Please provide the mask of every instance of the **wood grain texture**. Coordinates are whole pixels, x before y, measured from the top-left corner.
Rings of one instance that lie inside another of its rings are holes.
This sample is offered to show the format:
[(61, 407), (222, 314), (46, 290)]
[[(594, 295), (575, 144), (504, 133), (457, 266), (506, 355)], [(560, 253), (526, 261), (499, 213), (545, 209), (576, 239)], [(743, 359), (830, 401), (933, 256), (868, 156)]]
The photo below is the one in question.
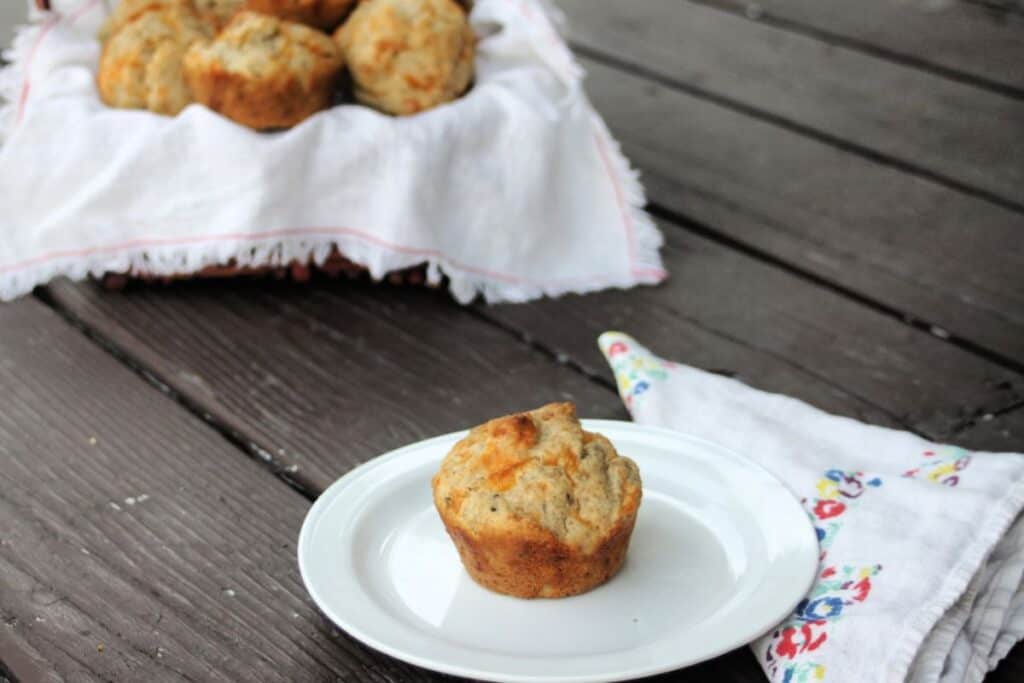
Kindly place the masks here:
[(1013, 452), (1024, 453), (1024, 406), (1018, 406), (1000, 414), (985, 414), (980, 416), (952, 439), (954, 443), (975, 450), (982, 450), (998, 452)]
[(121, 293), (107, 293), (92, 285), (61, 281), (49, 287), (55, 302), (88, 328), (111, 343), (259, 454), (313, 493), (319, 491), (355, 465), (381, 453), (419, 439), (472, 426), (494, 416), (538, 406), (553, 400), (574, 400), (582, 417), (622, 418), (627, 414), (613, 392), (562, 366), (455, 304), (446, 292), (348, 282), (316, 282), (299, 288), (274, 282), (198, 283), (183, 283), (165, 288), (138, 288)]
[(587, 91), (635, 164), (640, 168), (651, 200), (769, 256), (896, 310), (901, 315), (920, 320), (1022, 365), (1024, 358), (1024, 216), (821, 143), (698, 98), (585, 59)]
[(930, 68), (998, 89), (1004, 88), (1015, 94), (1024, 94), (1024, 70), (1019, 63), (1024, 52), (1024, 16), (1010, 14), (984, 5), (955, 0), (940, 2), (925, 0), (875, 0), (859, 3), (820, 3), (807, 0), (695, 0), (703, 4), (720, 7), (789, 30), (806, 31), (826, 42), (838, 41), (855, 49), (875, 50), (916, 67)]
[(327, 625), (308, 600), (296, 568), (294, 543), (309, 502), (175, 403), (152, 388), (34, 299), (0, 305), (0, 507), (0, 577), (0, 658), (18, 680), (198, 681), (295, 680), (420, 681), (428, 674), (368, 650)]
[(906, 166), (1024, 208), (1024, 100), (1002, 96), (936, 75), (708, 7), (675, 0), (650, 0), (640, 3), (624, 3), (613, 0), (559, 0), (569, 19), (570, 36), (575, 43), (640, 67), (687, 88), (723, 100), (748, 113), (757, 114), (843, 146), (852, 146), (879, 161)]
[(800, 398), (829, 411), (876, 423), (910, 428), (937, 439), (949, 435), (966, 420), (1016, 404), (1024, 395), (1024, 377), (810, 283), (785, 271), (673, 226), (662, 226), (668, 240), (662, 254), (671, 277), (664, 286), (546, 300), (526, 306), (504, 305), (480, 309), (505, 325), (523, 331), (543, 345), (575, 361), (591, 372), (612, 378), (594, 342), (599, 333), (612, 329), (625, 331), (663, 357), (701, 367), (731, 371), (755, 386)]

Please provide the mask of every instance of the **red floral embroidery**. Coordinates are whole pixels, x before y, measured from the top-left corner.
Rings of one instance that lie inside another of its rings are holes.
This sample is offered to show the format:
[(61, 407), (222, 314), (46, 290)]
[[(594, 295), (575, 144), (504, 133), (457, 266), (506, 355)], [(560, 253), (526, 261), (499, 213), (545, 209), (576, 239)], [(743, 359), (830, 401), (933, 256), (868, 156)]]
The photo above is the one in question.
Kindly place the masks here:
[(622, 342), (616, 342), (609, 346), (608, 353), (609, 356), (613, 356), (617, 355), (621, 353), (625, 353), (628, 349), (627, 345)]
[(814, 515), (818, 518), (823, 520), (840, 515), (845, 511), (846, 507), (843, 503), (838, 501), (822, 499), (818, 501), (813, 510)]
[(776, 653), (781, 657), (792, 659), (802, 653), (815, 650), (827, 640), (827, 632), (822, 630), (826, 623), (823, 619), (804, 623), (798, 627), (787, 627), (781, 631), (781, 639), (776, 648)]
[(859, 602), (863, 602), (868, 596), (872, 587), (869, 577), (865, 577), (854, 583), (852, 587), (854, 592), (852, 599)]

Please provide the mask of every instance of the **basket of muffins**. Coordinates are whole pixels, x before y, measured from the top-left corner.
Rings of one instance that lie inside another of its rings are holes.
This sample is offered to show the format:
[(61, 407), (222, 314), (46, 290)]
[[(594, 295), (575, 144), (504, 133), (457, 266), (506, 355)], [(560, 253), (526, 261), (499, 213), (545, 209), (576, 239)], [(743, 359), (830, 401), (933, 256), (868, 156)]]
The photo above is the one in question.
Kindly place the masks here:
[[(172, 117), (194, 102), (255, 131), (274, 131), (289, 128), (334, 105), (355, 102), (392, 116), (410, 116), (456, 99), (467, 91), (473, 79), (476, 40), (467, 16), (467, 4), (447, 0), (120, 0), (99, 32), (102, 48), (96, 80), (102, 102), (114, 108), (142, 109)], [(153, 277), (143, 273), (109, 273), (102, 279), (108, 288), (119, 289), (131, 279), (168, 282), (176, 279), (269, 276), (307, 282), (314, 274), (330, 277), (365, 278), (366, 270), (336, 250), (322, 264), (296, 261), (280, 266), (242, 268), (230, 262), (179, 275)], [(421, 267), (390, 273), (389, 281), (399, 284), (420, 284), (426, 280)]]

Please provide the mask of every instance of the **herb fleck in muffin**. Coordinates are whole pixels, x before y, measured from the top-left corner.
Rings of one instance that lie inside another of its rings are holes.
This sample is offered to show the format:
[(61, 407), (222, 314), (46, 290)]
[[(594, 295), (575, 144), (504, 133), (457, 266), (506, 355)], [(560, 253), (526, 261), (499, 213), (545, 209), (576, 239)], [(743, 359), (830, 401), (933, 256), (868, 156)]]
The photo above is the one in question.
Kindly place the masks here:
[(242, 124), (258, 129), (284, 128), (295, 125), (317, 112), (330, 106), (336, 81), (343, 63), (340, 53), (329, 37), (309, 27), (248, 11), (237, 14), (212, 42), (194, 44), (184, 57), (185, 78), (195, 100)]
[(642, 494), (638, 468), (630, 459), (618, 455), (613, 445), (602, 435), (583, 431), (572, 403), (550, 404), (534, 411), (502, 417), (475, 428), (449, 452), (432, 482), (434, 502), (469, 574), (476, 582), (494, 591), (525, 598), (570, 596), (587, 591), (614, 577), (623, 564)]
[(97, 84), (102, 99), (107, 105), (123, 108), (142, 108), (168, 115), (175, 115), (192, 101), (181, 70), (182, 57), (191, 44), (208, 38), (208, 30), (188, 4), (178, 3), (142, 11), (120, 26), (104, 45), (97, 76)]
[(465, 91), (473, 77), (475, 46), (475, 38), (463, 8), (451, 0), (363, 0), (334, 35), (341, 48), (354, 82), (356, 100), (388, 113), (402, 115), (415, 113), (454, 99)]

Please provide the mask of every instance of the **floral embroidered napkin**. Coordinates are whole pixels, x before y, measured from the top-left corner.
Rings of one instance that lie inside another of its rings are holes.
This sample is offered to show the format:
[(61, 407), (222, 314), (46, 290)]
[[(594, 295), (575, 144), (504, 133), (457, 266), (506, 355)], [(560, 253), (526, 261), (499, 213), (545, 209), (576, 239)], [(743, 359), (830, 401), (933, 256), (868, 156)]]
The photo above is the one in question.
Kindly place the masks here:
[(932, 443), (910, 433), (867, 425), (851, 419), (830, 415), (798, 400), (752, 389), (737, 381), (658, 358), (625, 334), (608, 332), (598, 341), (614, 371), (621, 396), (636, 422), (667, 427), (718, 442), (761, 464), (786, 484), (805, 507), (817, 531), (821, 557), (817, 582), (788, 619), (750, 645), (770, 680), (782, 683), (817, 681), (894, 681), (935, 682), (980, 681), (1024, 634), (1024, 524), (1016, 520), (1024, 504), (1024, 455), (972, 452), (953, 446)]

